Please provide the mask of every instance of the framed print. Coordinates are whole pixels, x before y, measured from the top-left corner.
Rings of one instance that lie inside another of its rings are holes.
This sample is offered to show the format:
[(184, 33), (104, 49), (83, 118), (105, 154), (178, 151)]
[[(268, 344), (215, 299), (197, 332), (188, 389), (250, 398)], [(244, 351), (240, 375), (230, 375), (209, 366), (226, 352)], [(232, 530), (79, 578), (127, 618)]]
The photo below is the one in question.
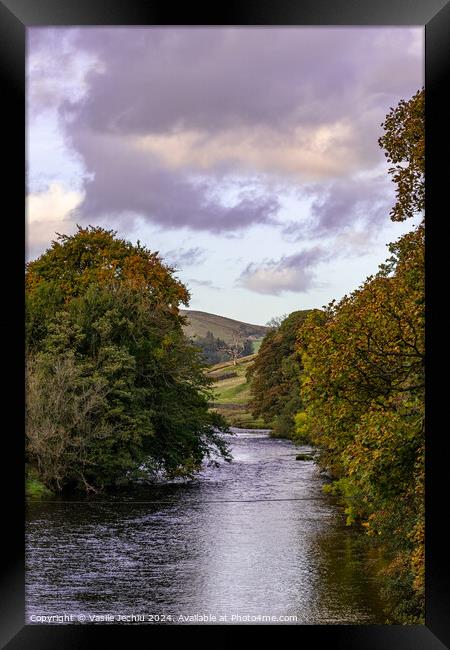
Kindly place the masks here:
[(8, 353), (5, 411), (15, 415), (5, 432), (5, 515), (2, 641), (5, 648), (90, 647), (105, 633), (127, 639), (180, 629), (295, 626), (301, 638), (345, 648), (444, 648), (450, 645), (447, 541), (445, 525), (445, 384), (443, 292), (434, 291), (445, 274), (439, 248), (443, 190), (447, 182), (447, 113), (443, 95), (447, 80), (449, 7), (445, 2), (319, 3), (224, 7), (201, 14), (195, 7), (173, 12), (157, 3), (69, 3), (2, 0), (0, 49), (4, 75), (8, 173), (7, 252), (4, 330)]

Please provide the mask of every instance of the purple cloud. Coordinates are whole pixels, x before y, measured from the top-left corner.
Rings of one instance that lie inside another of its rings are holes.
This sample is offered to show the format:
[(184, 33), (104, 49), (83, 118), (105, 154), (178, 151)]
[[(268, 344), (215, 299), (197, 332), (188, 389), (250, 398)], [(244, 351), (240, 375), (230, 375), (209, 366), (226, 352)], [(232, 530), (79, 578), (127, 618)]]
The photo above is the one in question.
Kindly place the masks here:
[(331, 183), (318, 184), (303, 188), (303, 196), (312, 197), (312, 201), (308, 216), (297, 222), (293, 221), (284, 226), (283, 233), (290, 241), (298, 241), (304, 238), (313, 237), (334, 236), (340, 233), (364, 229), (367, 238), (384, 224), (395, 197), (395, 193), (392, 184), (385, 174), (369, 178), (346, 178), (337, 180)]
[[(315, 183), (316, 199), (312, 203), (313, 233), (333, 232), (366, 213), (375, 221), (383, 208), (381, 197), (377, 208), (362, 196), (363, 187), (338, 182), (354, 173), (375, 168), (384, 158), (376, 143), (385, 114), (400, 98), (410, 96), (422, 85), (420, 28), (251, 28), (93, 27), (89, 28), (31, 28), (29, 46), (31, 61), (29, 102), (36, 108), (53, 106), (59, 110), (60, 123), (73, 150), (81, 157), (86, 173), (84, 184), (85, 198), (73, 216), (82, 222), (119, 222), (126, 230), (138, 215), (169, 230), (185, 227), (195, 231), (230, 234), (256, 224), (276, 224), (281, 202), (273, 189), (239, 196), (231, 204), (218, 195), (218, 188), (227, 175), (244, 179), (261, 172), (273, 181), (280, 178), (294, 185)], [(76, 88), (65, 92), (66, 76), (59, 73), (61, 59), (77, 79)], [(284, 234), (296, 236), (294, 224)]]
[(263, 294), (279, 295), (284, 292), (293, 292), (304, 293), (317, 285), (315, 276), (314, 267), (330, 258), (329, 252), (320, 247), (316, 247), (288, 256), (284, 256), (279, 260), (269, 260), (260, 264), (250, 263), (242, 273), (238, 281), (239, 285), (252, 291)]
[(199, 247), (192, 247), (187, 249), (182, 248), (171, 250), (163, 254), (163, 258), (169, 262), (169, 264), (178, 268), (200, 264), (205, 260), (206, 254), (206, 250)]
[(204, 280), (192, 279), (193, 278), (189, 279), (189, 282), (197, 286), (209, 288), (215, 290), (221, 290), (221, 287), (215, 285), (209, 280)]
[(129, 28), (94, 28), (73, 30), (76, 47), (97, 57), (104, 65), (91, 70), (86, 80), (91, 89), (82, 105), (77, 107), (80, 122), (96, 131), (128, 133), (166, 132), (176, 128), (197, 128), (211, 132), (239, 124), (249, 125), (264, 124), (288, 131), (297, 123), (312, 125), (368, 111), (385, 110), (392, 97), (414, 92), (422, 80), (417, 77), (418, 67), (410, 63), (421, 56), (420, 48), (412, 49), (412, 31), (404, 28), (224, 28), (220, 27), (150, 28)]
[(242, 229), (254, 223), (272, 223), (279, 207), (277, 197), (247, 195), (230, 207), (221, 202), (211, 194), (211, 180), (198, 182), (195, 178), (183, 171), (170, 170), (160, 165), (151, 154), (130, 148), (122, 139), (109, 136), (97, 137), (90, 133), (80, 132), (73, 137), (73, 142), (82, 153), (88, 173), (92, 171), (92, 178), (86, 181), (85, 187), (86, 197), (74, 215), (79, 221), (89, 222), (100, 219), (109, 220), (119, 216), (122, 224), (129, 222), (130, 226), (136, 216), (142, 216), (146, 220), (169, 229), (188, 227), (193, 230), (201, 230), (217, 233)]

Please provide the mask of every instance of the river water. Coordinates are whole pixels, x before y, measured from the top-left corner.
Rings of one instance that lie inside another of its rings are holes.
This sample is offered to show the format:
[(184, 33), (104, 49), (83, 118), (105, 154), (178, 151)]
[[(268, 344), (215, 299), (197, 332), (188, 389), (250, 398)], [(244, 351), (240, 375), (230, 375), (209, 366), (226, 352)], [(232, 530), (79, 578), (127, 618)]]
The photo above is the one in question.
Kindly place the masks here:
[(127, 496), (100, 503), (91, 500), (73, 501), (34, 502), (27, 506), (26, 571), (26, 622), (42, 622), (41, 616), (60, 616), (56, 623), (105, 622), (101, 617), (116, 624), (122, 615), (124, 622), (207, 623), (371, 624), (384, 622), (375, 573), (356, 534), (345, 525), (345, 517), (333, 498), (323, 494), (321, 475), (315, 463), (295, 460), (296, 453), (311, 451), (308, 447), (298, 448), (288, 441), (270, 438), (267, 433), (235, 429), (231, 441), (233, 462), (206, 468), (194, 481), (143, 488)]

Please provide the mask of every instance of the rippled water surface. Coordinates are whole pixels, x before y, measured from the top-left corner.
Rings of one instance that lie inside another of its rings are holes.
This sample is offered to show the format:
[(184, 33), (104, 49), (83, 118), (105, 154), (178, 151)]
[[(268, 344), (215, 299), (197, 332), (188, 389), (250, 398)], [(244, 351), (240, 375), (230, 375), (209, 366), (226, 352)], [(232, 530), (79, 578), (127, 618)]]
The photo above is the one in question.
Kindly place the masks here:
[(322, 493), (322, 482), (317, 466), (311, 462), (295, 461), (296, 454), (309, 448), (296, 448), (289, 441), (270, 439), (266, 433), (235, 430), (237, 434), (230, 438), (234, 460), (217, 468), (206, 468), (195, 481), (142, 489), (127, 498), (99, 504), (87, 501), (32, 503), (27, 508), (26, 598), (27, 620), (33, 623), (33, 616), (68, 615), (89, 619), (89, 615), (154, 615), (179, 623), (179, 616), (216, 616), (218, 622), (240, 622), (234, 616), (256, 616), (296, 617), (298, 623), (322, 624), (351, 623), (383, 623), (383, 617), (375, 578), (354, 533), (345, 527), (341, 508)]

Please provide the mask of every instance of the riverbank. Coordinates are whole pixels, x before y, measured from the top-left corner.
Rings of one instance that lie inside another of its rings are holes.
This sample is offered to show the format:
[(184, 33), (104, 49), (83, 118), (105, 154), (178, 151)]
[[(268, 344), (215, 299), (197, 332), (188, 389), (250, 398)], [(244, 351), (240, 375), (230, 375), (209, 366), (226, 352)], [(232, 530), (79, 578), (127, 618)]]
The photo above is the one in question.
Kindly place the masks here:
[(28, 499), (39, 499), (50, 498), (55, 496), (53, 492), (46, 487), (37, 477), (34, 471), (31, 469), (26, 472), (25, 485), (25, 497)]

